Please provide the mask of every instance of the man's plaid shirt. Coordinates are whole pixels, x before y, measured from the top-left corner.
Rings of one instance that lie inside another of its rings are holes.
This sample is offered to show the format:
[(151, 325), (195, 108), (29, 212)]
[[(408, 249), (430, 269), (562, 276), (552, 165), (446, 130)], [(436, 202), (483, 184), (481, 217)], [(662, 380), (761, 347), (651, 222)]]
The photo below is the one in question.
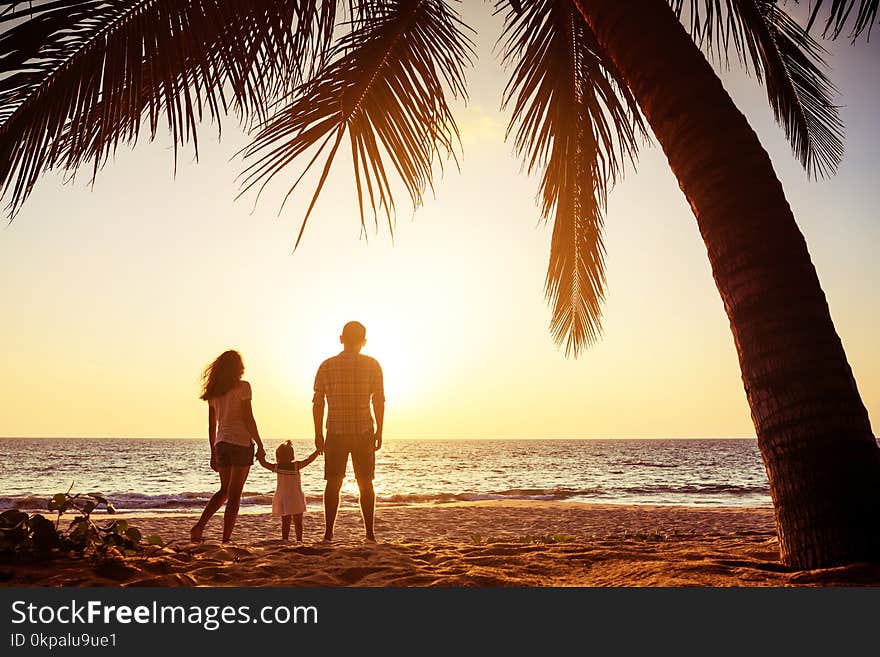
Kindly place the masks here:
[(356, 435), (374, 431), (373, 419), (369, 401), (385, 401), (382, 370), (377, 360), (365, 355), (343, 351), (337, 355), (326, 360), (320, 366), (315, 377), (313, 402), (322, 403), (326, 398), (328, 409), (326, 429), (328, 435)]

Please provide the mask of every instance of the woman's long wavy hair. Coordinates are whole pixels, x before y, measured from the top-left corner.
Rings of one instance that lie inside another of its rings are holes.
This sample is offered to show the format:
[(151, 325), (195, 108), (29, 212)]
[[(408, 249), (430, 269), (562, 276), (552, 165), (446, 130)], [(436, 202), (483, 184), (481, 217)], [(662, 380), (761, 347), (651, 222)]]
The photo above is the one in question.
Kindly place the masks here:
[(206, 367), (202, 375), (203, 382), (201, 399), (206, 401), (221, 396), (230, 390), (240, 381), (244, 371), (244, 365), (240, 354), (234, 350), (227, 350), (214, 360), (210, 365)]

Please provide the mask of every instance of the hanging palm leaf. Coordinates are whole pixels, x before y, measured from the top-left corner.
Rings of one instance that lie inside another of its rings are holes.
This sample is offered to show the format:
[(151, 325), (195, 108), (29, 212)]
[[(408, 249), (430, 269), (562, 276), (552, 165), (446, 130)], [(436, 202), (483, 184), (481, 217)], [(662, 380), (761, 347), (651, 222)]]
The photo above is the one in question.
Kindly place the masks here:
[(514, 102), (508, 135), (515, 131), (514, 146), (529, 171), (544, 170), (541, 182), (541, 211), (545, 220), (553, 216), (553, 231), (545, 291), (553, 309), (551, 331), (558, 345), (565, 344), (566, 353), (575, 355), (598, 338), (605, 281), (604, 269), (603, 216), (608, 192), (622, 172), (624, 159), (636, 159), (639, 136), (646, 133), (636, 102), (571, 0), (520, 0), (515, 7), (511, 1), (503, 37), (503, 60), (514, 67), (504, 94), (504, 105)]
[(421, 204), (423, 192), (431, 184), (434, 162), (454, 153), (459, 134), (444, 93), (447, 87), (455, 97), (466, 97), (464, 67), (470, 64), (473, 48), (456, 13), (442, 0), (380, 0), (366, 4), (353, 21), (351, 31), (335, 44), (324, 67), (295, 93), (294, 98), (261, 130), (244, 154), (255, 160), (243, 174), (243, 194), (257, 185), (261, 191), (268, 182), (315, 145), (319, 148), (285, 196), (286, 200), (329, 146), (319, 181), (296, 240), (297, 247), (344, 136), (348, 133), (360, 211), (361, 227), (365, 228), (364, 207), (368, 202), (377, 223), (379, 210), (385, 211), (392, 232), (393, 196), (389, 175), (391, 168), (406, 189), (414, 207)]
[(96, 171), (121, 142), (135, 143), (145, 119), (153, 139), (164, 117), (176, 148), (190, 141), (198, 154), (197, 125), (206, 116), (218, 123), (231, 107), (244, 119), (264, 117), (267, 103), (296, 79), (304, 63), (327, 41), (335, 16), (335, 3), (290, 0), (133, 0), (110, 2), (104, 0), (59, 0), (41, 3), (6, 3), (0, 21), (8, 27), (0, 35), (0, 187), (9, 200), (9, 212), (14, 216), (44, 170), (56, 167), (74, 171), (89, 160)]
[[(690, 22), (693, 36), (709, 53), (718, 50), (726, 57), (730, 51), (735, 51), (745, 65), (750, 60), (759, 82), (765, 84), (769, 101), (777, 122), (782, 126), (795, 154), (809, 175), (827, 176), (835, 172), (843, 157), (843, 126), (833, 99), (837, 91), (826, 74), (825, 51), (818, 42), (773, 0), (690, 0)], [(673, 7), (680, 16), (684, 7), (684, 0), (672, 0)]]
[[(877, 22), (878, 12), (880, 8), (880, 0), (831, 0), (830, 8), (823, 32), (825, 36), (829, 35), (836, 39), (843, 31), (858, 3), (858, 7), (851, 32), (851, 39), (854, 41), (864, 33), (869, 38), (873, 25)], [(821, 8), (825, 4), (824, 0), (814, 0), (807, 27), (809, 31), (817, 18)]]

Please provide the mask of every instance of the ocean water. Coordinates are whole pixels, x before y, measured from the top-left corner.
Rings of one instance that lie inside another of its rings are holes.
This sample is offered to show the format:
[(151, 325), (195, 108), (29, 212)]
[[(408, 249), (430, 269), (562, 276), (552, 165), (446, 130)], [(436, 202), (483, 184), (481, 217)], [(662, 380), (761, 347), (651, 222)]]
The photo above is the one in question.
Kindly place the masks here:
[[(755, 440), (699, 439), (655, 440), (387, 440), (377, 455), (375, 486), (379, 505), (440, 504), (453, 501), (480, 500), (550, 500), (564, 502), (733, 506), (770, 506), (768, 481)], [(198, 511), (217, 488), (220, 479), (209, 467), (207, 439), (5, 439), (0, 439), (0, 508), (44, 509), (47, 498), (58, 492), (101, 492), (110, 498), (120, 512), (143, 513)], [(269, 511), (276, 476), (255, 464), (246, 483), (242, 511)], [(320, 457), (301, 473), (309, 507), (320, 508), (324, 469)], [(342, 506), (355, 506), (357, 490), (350, 465), (342, 497)], [(294, 442), (298, 459), (309, 455), (312, 445), (306, 441)], [(266, 445), (270, 461), (277, 442), (269, 440)]]

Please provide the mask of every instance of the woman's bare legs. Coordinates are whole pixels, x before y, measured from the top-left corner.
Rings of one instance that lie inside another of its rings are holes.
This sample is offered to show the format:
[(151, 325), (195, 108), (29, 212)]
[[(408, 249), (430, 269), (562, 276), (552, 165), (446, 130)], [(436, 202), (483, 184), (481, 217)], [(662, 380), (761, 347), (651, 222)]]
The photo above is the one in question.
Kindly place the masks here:
[(286, 541), (289, 537), (289, 534), (292, 515), (286, 515), (281, 517), (282, 523), (282, 539)]
[(301, 542), (303, 533), (303, 514), (301, 513), (299, 514), (294, 514), (293, 519), (295, 528), (295, 532), (297, 541)]
[(204, 529), (207, 523), (210, 519), (219, 509), (227, 498), (231, 473), (231, 467), (221, 467), (219, 470), (221, 485), (220, 489), (214, 494), (207, 504), (199, 520), (191, 529), (191, 540), (195, 542), (201, 541)]
[(238, 514), (241, 496), (249, 472), (250, 466), (231, 466), (229, 478), (225, 512), (224, 513), (224, 524), (222, 541), (225, 543), (230, 541), (231, 536)]

